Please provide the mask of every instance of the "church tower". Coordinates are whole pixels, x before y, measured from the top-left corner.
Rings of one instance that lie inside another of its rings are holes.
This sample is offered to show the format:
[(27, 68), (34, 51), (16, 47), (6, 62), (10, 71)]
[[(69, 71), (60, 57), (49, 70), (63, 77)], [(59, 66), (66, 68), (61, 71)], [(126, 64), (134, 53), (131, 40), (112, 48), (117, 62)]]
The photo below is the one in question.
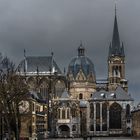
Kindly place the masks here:
[(121, 44), (120, 40), (118, 28), (117, 18), (116, 11), (116, 6), (115, 8), (115, 14), (114, 25), (112, 41), (110, 44), (109, 48), (108, 61), (108, 77), (109, 85), (108, 87), (109, 91), (113, 91), (119, 86), (121, 86), (126, 92), (128, 88), (127, 84), (127, 80), (125, 78), (125, 56), (123, 42)]

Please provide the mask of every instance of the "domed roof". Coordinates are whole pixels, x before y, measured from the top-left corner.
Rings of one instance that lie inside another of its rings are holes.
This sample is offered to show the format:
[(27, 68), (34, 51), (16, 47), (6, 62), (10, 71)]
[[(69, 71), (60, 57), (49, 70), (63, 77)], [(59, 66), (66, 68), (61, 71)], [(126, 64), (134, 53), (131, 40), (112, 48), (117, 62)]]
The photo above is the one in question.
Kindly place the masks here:
[(73, 74), (74, 77), (76, 77), (76, 76), (79, 72), (81, 69), (82, 71), (86, 77), (90, 74), (94, 75), (95, 76), (94, 64), (92, 62), (89, 58), (85, 56), (85, 49), (81, 43), (80, 46), (78, 48), (78, 56), (77, 56), (71, 60), (71, 61), (68, 68), (68, 74), (71, 74), (69, 73)]

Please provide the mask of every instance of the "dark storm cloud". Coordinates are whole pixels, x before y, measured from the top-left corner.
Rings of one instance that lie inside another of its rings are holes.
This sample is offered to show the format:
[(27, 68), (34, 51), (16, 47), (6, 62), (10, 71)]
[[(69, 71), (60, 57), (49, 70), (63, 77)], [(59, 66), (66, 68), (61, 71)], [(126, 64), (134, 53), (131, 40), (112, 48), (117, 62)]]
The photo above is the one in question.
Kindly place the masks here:
[[(23, 53), (24, 47), (27, 51), (27, 55), (50, 55), (51, 51), (54, 51), (55, 58), (62, 69), (67, 66), (73, 56), (77, 55), (77, 48), (81, 39), (86, 49), (86, 54), (91, 58), (94, 63), (97, 76), (97, 78), (107, 78), (107, 63), (108, 47), (110, 42), (112, 38), (112, 34), (114, 18), (114, 0), (10, 0), (0, 0), (0, 51), (9, 56), (17, 63), (23, 58)], [(140, 95), (139, 96), (140, 88), (140, 77), (139, 70), (140, 72), (139, 58), (140, 58), (139, 54), (140, 50), (139, 46), (140, 42), (140, 13), (140, 0), (117, 0), (117, 10), (119, 29), (121, 39), (124, 43), (125, 47), (126, 59), (126, 78), (129, 79), (129, 88), (131, 93), (134, 98), (137, 98), (137, 102), (139, 101)]]

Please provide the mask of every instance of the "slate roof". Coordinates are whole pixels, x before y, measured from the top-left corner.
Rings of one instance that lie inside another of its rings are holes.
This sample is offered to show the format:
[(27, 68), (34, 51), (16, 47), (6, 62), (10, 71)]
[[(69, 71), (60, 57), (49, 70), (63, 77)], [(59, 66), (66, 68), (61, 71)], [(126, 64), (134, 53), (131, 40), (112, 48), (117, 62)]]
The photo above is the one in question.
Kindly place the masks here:
[(118, 28), (117, 17), (115, 12), (114, 26), (113, 31), (112, 43), (110, 43), (109, 50), (109, 57), (116, 55), (114, 56), (120, 56), (124, 57), (125, 56), (124, 51), (124, 47), (123, 42), (121, 46), (120, 40)]
[(75, 78), (77, 74), (81, 69), (82, 71), (85, 75), (86, 76), (88, 76), (91, 72), (94, 76), (95, 74), (94, 65), (91, 60), (87, 57), (86, 57), (84, 53), (84, 49), (83, 46), (80, 46), (78, 49), (78, 56), (74, 57), (71, 61), (68, 68), (68, 73), (72, 73)]
[(86, 108), (87, 106), (87, 101), (83, 100), (80, 100), (80, 108)]
[(126, 101), (133, 101), (133, 100), (130, 95), (126, 92), (120, 87), (119, 87), (115, 90), (117, 91), (112, 92), (104, 91), (104, 90), (97, 92), (93, 93), (92, 98), (92, 100), (111, 100)]
[(37, 74), (37, 70), (40, 74), (42, 72), (50, 74), (49, 73), (52, 66), (53, 63), (53, 67), (52, 70), (54, 67), (55, 71), (57, 71), (58, 74), (61, 74), (61, 72), (58, 66), (54, 60), (52, 62), (53, 57), (52, 59), (52, 56), (29, 56), (25, 58), (27, 59), (26, 60), (22, 60), (18, 67), (19, 70), (20, 68), (20, 72), (22, 72), (26, 71), (27, 73), (36, 72)]

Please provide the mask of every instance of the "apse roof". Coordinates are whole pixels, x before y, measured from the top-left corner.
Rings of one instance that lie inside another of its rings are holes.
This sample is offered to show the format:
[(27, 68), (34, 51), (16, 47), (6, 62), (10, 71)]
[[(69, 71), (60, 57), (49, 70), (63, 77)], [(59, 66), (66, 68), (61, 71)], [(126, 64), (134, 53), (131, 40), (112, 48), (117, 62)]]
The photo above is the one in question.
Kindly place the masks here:
[(133, 100), (129, 94), (120, 87), (118, 87), (114, 92), (110, 92), (102, 90), (98, 92), (93, 93), (92, 98), (94, 100), (120, 100), (118, 101), (123, 100), (129, 101), (127, 100)]

